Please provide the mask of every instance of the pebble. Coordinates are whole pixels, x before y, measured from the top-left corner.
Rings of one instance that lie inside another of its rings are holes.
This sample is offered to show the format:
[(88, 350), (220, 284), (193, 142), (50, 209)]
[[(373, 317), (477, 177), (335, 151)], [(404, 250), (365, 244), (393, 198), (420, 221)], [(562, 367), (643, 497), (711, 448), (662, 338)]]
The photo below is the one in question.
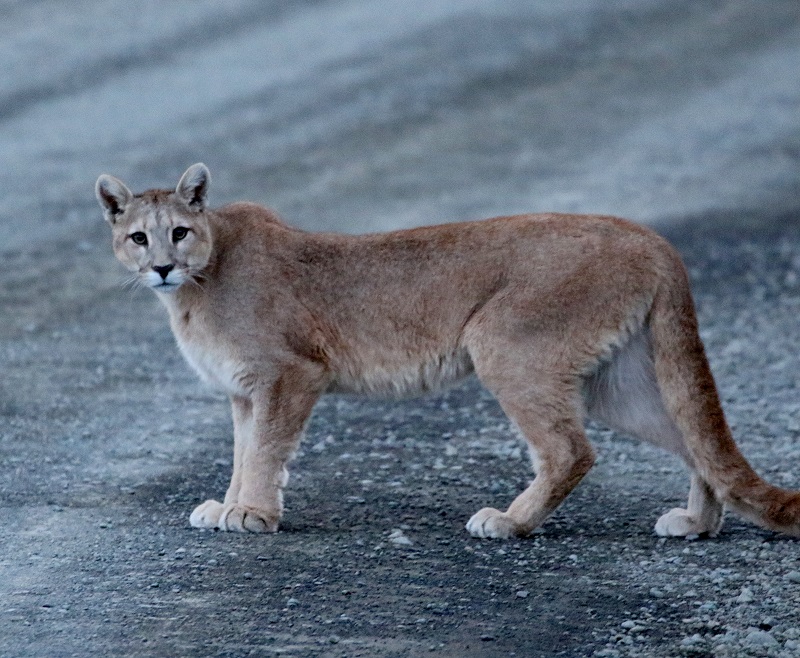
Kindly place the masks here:
[(692, 636), (684, 637), (680, 643), (682, 647), (692, 646), (703, 643), (703, 637), (699, 634), (693, 634)]
[(410, 546), (414, 543), (405, 535), (401, 529), (395, 529), (390, 532), (389, 541), (393, 544), (399, 546)]
[(526, 590), (520, 590), (515, 593), (516, 598), (526, 598), (529, 596), (529, 592)]
[(621, 655), (620, 651), (610, 648), (605, 648), (605, 649), (595, 652), (594, 655), (597, 658), (619, 658)]
[(761, 630), (753, 630), (744, 638), (743, 643), (746, 646), (752, 648), (766, 648), (778, 646), (778, 642), (769, 632)]
[(621, 627), (627, 630), (631, 633), (639, 633), (647, 629), (643, 624), (645, 622), (639, 622), (632, 620), (627, 620), (621, 623)]
[(800, 583), (800, 572), (796, 571), (791, 571), (785, 574), (784, 579), (794, 583)]
[(736, 603), (749, 603), (754, 600), (753, 591), (746, 587), (743, 587), (740, 594), (736, 599)]

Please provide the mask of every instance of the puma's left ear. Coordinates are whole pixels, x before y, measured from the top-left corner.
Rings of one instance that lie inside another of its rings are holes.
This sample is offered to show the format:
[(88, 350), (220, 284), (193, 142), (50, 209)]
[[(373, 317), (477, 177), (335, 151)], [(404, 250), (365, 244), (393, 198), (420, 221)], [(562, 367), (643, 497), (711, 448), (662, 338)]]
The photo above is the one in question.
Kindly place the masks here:
[(210, 183), (210, 173), (207, 167), (202, 163), (197, 163), (188, 168), (181, 178), (176, 189), (176, 194), (188, 205), (198, 210), (205, 210), (208, 187)]
[(133, 196), (129, 189), (118, 178), (105, 174), (99, 177), (96, 183), (95, 190), (96, 196), (104, 213), (106, 220), (113, 225), (119, 216), (124, 212), (125, 208)]

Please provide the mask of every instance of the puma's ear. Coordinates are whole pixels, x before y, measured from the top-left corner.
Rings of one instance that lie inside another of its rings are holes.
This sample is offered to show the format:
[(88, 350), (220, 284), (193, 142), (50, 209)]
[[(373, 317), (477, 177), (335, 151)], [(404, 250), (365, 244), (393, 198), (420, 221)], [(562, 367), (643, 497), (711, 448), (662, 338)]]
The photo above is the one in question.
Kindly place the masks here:
[(129, 189), (118, 178), (105, 174), (99, 177), (96, 183), (95, 190), (96, 196), (104, 213), (105, 218), (109, 223), (114, 224), (118, 216), (122, 214), (133, 196)]
[(176, 189), (176, 194), (186, 203), (190, 206), (198, 210), (205, 210), (208, 187), (210, 182), (210, 173), (207, 167), (202, 163), (196, 163), (187, 169), (181, 178)]

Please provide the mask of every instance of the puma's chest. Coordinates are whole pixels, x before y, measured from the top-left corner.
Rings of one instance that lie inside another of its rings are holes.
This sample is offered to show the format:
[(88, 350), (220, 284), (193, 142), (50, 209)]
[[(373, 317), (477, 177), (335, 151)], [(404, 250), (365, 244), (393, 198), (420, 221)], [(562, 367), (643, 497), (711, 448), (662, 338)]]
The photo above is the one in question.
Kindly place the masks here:
[(202, 380), (214, 388), (230, 395), (244, 396), (248, 394), (246, 370), (244, 365), (238, 357), (235, 349), (201, 331), (187, 327), (174, 328), (174, 333), (181, 352), (188, 363), (198, 373)]

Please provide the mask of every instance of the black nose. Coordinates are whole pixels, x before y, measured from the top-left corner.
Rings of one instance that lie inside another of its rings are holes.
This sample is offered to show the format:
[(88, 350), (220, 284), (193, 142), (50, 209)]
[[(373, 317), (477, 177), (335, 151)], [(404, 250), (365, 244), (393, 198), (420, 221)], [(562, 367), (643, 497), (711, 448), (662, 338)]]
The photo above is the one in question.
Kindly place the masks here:
[(170, 264), (171, 265), (155, 266), (151, 268), (161, 276), (163, 280), (166, 280), (168, 273), (174, 269), (174, 265)]

